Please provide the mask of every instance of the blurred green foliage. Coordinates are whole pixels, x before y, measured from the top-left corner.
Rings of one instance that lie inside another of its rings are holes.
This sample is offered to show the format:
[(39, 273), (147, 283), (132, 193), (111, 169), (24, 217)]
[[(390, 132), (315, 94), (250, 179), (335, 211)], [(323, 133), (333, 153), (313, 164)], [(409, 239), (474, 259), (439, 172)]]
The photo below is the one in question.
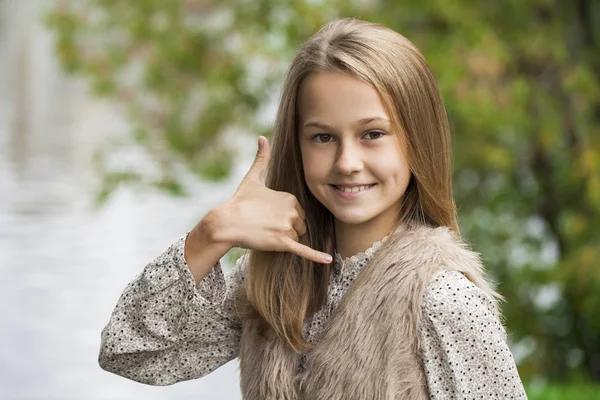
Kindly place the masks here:
[(235, 153), (228, 147), (225, 133), (238, 130), (267, 135), (272, 122), (257, 118), (277, 97), (284, 71), (296, 48), (321, 25), (336, 17), (354, 16), (387, 25), (408, 37), (422, 50), (435, 73), (450, 116), (454, 137), (455, 191), (463, 233), (481, 254), (507, 300), (504, 310), (510, 340), (522, 377), (552, 380), (568, 379), (578, 376), (600, 381), (600, 106), (600, 3), (590, 0), (507, 0), (503, 1), (431, 0), (410, 1), (370, 0), (299, 1), (295, 0), (128, 0), (62, 0), (48, 15), (48, 24), (56, 36), (56, 51), (66, 70), (88, 79), (96, 93), (115, 100), (127, 108), (133, 128), (131, 138), (150, 153), (159, 168), (151, 177), (148, 171), (109, 169), (105, 151), (99, 153), (98, 162), (104, 177), (103, 198), (122, 183), (151, 185), (178, 195), (186, 192), (177, 172), (182, 165), (207, 179), (226, 178)]
[(527, 394), (529, 400), (571, 400), (575, 399), (580, 400), (595, 400), (599, 398), (600, 389), (600, 385), (587, 383), (576, 383), (578, 384), (564, 385), (560, 385), (552, 384), (541, 387), (526, 387)]

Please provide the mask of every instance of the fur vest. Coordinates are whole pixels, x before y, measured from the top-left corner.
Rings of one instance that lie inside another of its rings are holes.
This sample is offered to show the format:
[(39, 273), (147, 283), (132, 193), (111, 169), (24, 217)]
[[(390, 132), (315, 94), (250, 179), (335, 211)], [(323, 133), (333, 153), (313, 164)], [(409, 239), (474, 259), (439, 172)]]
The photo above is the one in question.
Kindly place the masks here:
[(283, 340), (260, 334), (255, 321), (244, 321), (240, 348), (240, 369), (241, 389), (245, 400), (308, 400), (429, 399), (425, 375), (421, 360), (420, 340), (421, 300), (425, 289), (437, 274), (445, 270), (459, 271), (493, 298), (498, 297), (484, 277), (478, 253), (471, 252), (462, 241), (448, 229), (401, 225), (394, 231), (361, 272), (331, 315), (325, 326), (306, 354), (307, 366), (305, 371), (297, 373), (298, 354), (288, 347)]

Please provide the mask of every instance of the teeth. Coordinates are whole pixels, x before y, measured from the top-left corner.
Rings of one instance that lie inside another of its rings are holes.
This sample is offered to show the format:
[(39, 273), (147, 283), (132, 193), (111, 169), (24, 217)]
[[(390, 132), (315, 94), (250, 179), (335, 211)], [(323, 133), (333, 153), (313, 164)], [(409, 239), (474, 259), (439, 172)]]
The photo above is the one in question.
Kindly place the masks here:
[(347, 193), (358, 192), (369, 188), (371, 186), (369, 185), (366, 186), (354, 187), (353, 188), (340, 186), (336, 186), (338, 189)]

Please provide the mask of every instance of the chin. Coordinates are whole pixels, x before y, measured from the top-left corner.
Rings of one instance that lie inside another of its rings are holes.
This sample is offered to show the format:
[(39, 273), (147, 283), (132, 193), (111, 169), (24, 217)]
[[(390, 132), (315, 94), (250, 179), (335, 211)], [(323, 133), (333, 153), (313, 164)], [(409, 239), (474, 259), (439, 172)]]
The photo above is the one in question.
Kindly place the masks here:
[(336, 212), (336, 210), (330, 210), (335, 218), (340, 222), (344, 224), (351, 225), (359, 225), (369, 221), (371, 218), (363, 212), (346, 212), (348, 211), (340, 212)]

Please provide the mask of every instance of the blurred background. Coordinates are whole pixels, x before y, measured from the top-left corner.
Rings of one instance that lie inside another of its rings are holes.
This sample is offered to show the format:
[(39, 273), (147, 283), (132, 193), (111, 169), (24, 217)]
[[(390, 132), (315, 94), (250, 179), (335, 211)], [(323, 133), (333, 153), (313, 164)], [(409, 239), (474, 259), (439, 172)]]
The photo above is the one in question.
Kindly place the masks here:
[[(511, 348), (531, 399), (600, 399), (600, 93), (600, 1), (516, 0), (493, 1), (441, 0), (286, 0), (0, 0), (0, 73), (5, 76), (0, 91), (0, 399), (240, 399), (237, 361), (233, 361), (204, 378), (167, 387), (148, 387), (102, 371), (97, 363), (101, 331), (123, 289), (147, 264), (196, 223), (210, 209), (230, 198), (253, 159), (258, 134), (270, 135), (283, 75), (297, 47), (323, 24), (337, 17), (353, 16), (385, 24), (409, 38), (422, 50), (437, 78), (452, 124), (456, 199), (463, 234), (480, 254), (506, 300), (503, 310)], [(233, 250), (225, 259), (227, 267), (237, 255)]]

